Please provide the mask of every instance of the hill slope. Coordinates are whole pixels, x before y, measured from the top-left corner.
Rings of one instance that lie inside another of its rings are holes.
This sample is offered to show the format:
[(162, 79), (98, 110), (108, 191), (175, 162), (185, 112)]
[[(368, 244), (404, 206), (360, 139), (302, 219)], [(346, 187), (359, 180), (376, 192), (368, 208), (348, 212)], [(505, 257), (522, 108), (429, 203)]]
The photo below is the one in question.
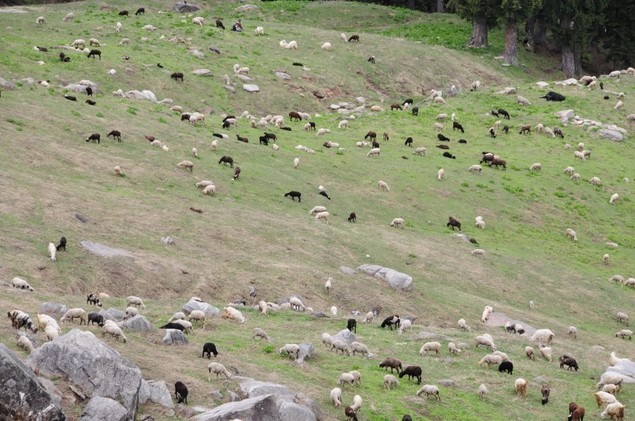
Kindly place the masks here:
[[(3, 91), (0, 103), (3, 172), (0, 229), (4, 235), (0, 280), (25, 277), (37, 292), (24, 295), (10, 288), (0, 288), (1, 308), (20, 308), (34, 315), (43, 300), (83, 307), (85, 294), (102, 290), (114, 297), (106, 306), (124, 308), (126, 295), (141, 295), (149, 306), (146, 315), (157, 327), (193, 295), (219, 306), (247, 296), (248, 286), (256, 286), (259, 299), (271, 301), (299, 293), (317, 312), (338, 306), (340, 318), (319, 319), (282, 311), (266, 318), (246, 309), (247, 323), (237, 328), (226, 321), (216, 321), (192, 338), (182, 357), (155, 345), (162, 334), (130, 335), (128, 345), (108, 342), (140, 366), (146, 377), (189, 383), (192, 404), (214, 406), (208, 390), (233, 387), (231, 381), (211, 387), (205, 381), (205, 362), (196, 358), (203, 342), (213, 340), (221, 350), (221, 361), (252, 377), (285, 383), (317, 400), (328, 419), (342, 419), (342, 412), (330, 407), (327, 397), (341, 371), (361, 370), (365, 386), (344, 392), (347, 403), (356, 392), (364, 397), (363, 419), (399, 419), (406, 411), (430, 419), (524, 419), (561, 419), (570, 400), (593, 409), (591, 394), (611, 350), (632, 358), (632, 345), (615, 338), (617, 310), (633, 314), (634, 290), (607, 281), (613, 274), (634, 275), (632, 182), (633, 149), (629, 141), (613, 144), (580, 127), (564, 126), (565, 140), (518, 134), (520, 124), (558, 126), (554, 112), (570, 107), (580, 116), (627, 127), (635, 84), (633, 75), (605, 81), (606, 92), (627, 92), (624, 109), (614, 112), (616, 95), (579, 88), (557, 88), (568, 97), (564, 104), (542, 102), (543, 93), (521, 69), (500, 68), (490, 53), (473, 54), (377, 34), (399, 30), (400, 19), (386, 20), (395, 10), (340, 2), (259, 2), (260, 10), (243, 16), (233, 11), (236, 4), (221, 3), (202, 11), (206, 26), (191, 25), (191, 17), (168, 12), (169, 3), (152, 3), (144, 17), (118, 18), (116, 1), (109, 10), (90, 3), (74, 3), (75, 22), (61, 23), (69, 5), (30, 7), (31, 14), (0, 15), (6, 54), (0, 55), (0, 78), (50, 80), (50, 88), (22, 82), (15, 91)], [(350, 310), (365, 312), (379, 304), (384, 316), (395, 313), (417, 317), (414, 331), (399, 337), (372, 326), (360, 326), (359, 339), (370, 347), (375, 359), (346, 358), (323, 351), (301, 368), (270, 351), (288, 342), (319, 342), (321, 332), (335, 333), (343, 327)], [(418, 357), (421, 330), (471, 344), (475, 335), (489, 331), (516, 364), (515, 374), (533, 382), (528, 401), (512, 403), (514, 378), (475, 365), (486, 351), (472, 348), (455, 358)], [(536, 328), (547, 327), (557, 333), (554, 355), (574, 354), (582, 370), (572, 374), (544, 361), (527, 361), (522, 353), (527, 340), (481, 324), (479, 315), (485, 305)], [(424, 367), (424, 384), (450, 378), (457, 386), (443, 389), (441, 404), (413, 398), (417, 386), (405, 381), (386, 399), (377, 363), (389, 355)], [(270, 127), (278, 136), (279, 151), (256, 143), (262, 132), (240, 118), (237, 129), (221, 130), (222, 113), (239, 115), (246, 110), (256, 117), (281, 113), (291, 133)], [(377, 263), (413, 275), (414, 292), (400, 293), (365, 275), (345, 276), (338, 267)], [(192, 126), (162, 104), (111, 96), (116, 89), (151, 89), (159, 99), (170, 98), (185, 109), (207, 113), (205, 124)], [(368, 105), (382, 105), (387, 111), (358, 115), (345, 130), (336, 128), (343, 115), (328, 110), (331, 103), (356, 102), (361, 95)], [(59, 63), (57, 46), (95, 37), (101, 41), (102, 61), (67, 50), (72, 62)], [(62, 86), (85, 79), (98, 83), (97, 105), (64, 100)], [(454, 159), (445, 158), (436, 146), (435, 116), (455, 113), (467, 133), (452, 132), (449, 118), (443, 124)], [(78, 243), (85, 239), (132, 251), (135, 259), (101, 258), (85, 252)], [(354, 146), (370, 130), (391, 135), (377, 159), (365, 157), (368, 150)], [(486, 150), (496, 152), (509, 163), (506, 171), (485, 167), (479, 176), (466, 172)], [(465, 234), (476, 238), (487, 254), (484, 260), (469, 255), (473, 247), (445, 227), (449, 215), (461, 220)], [(510, 111), (510, 133), (491, 140), (487, 130), (497, 119), (486, 114), (497, 107)], [(317, 126), (332, 130), (324, 138), (301, 129), (305, 122), (288, 122), (287, 113), (296, 110), (310, 113)], [(430, 105), (429, 89), (447, 90), (453, 84), (463, 90), (445, 106)], [(261, 92), (249, 95), (231, 69), (235, 63), (246, 66)], [(47, 258), (46, 245), (65, 234), (70, 248), (53, 263)], [(225, 16), (225, 27), (241, 16), (246, 32), (236, 33), (213, 28), (215, 16)], [(580, 142), (593, 151), (591, 160), (577, 161), (564, 145)], [(521, 108), (512, 97), (494, 93), (506, 86), (515, 86), (533, 105)], [(273, 346), (251, 343), (251, 328), (264, 327), (273, 338)], [(243, 171), (239, 180), (231, 182), (232, 170), (217, 163), (222, 155), (231, 155)], [(329, 225), (316, 222), (307, 212), (315, 205), (325, 205), (330, 213)], [(419, 115), (387, 109), (409, 97), (420, 107)], [(217, 196), (204, 197), (193, 184), (204, 179), (215, 181)], [(544, 380), (552, 386), (552, 405), (540, 406), (538, 386)], [(408, 137), (427, 149), (427, 157), (416, 156), (402, 142)], [(16, 348), (8, 322), (0, 325), (0, 340)], [(169, 152), (150, 146), (143, 136), (152, 134), (169, 146)], [(210, 148), (213, 131), (229, 133), (216, 152)], [(619, 400), (629, 407), (635, 403), (635, 393), (627, 385)], [(481, 382), (489, 384), (491, 395), (482, 402), (474, 393)], [(360, 44), (340, 42), (340, 31), (360, 34)], [(583, 178), (576, 184), (562, 170), (571, 164)], [(463, 317), (473, 326), (473, 332), (459, 332), (455, 321)], [(183, 158), (195, 161), (193, 173), (175, 167)], [(303, 192), (301, 204), (282, 196), (290, 189)], [(279, 48), (281, 39), (298, 41), (298, 51)], [(123, 132), (122, 143), (104, 137), (113, 128)], [(334, 277), (334, 293), (327, 295), (322, 286), (327, 277)], [(388, 225), (395, 216), (406, 219), (403, 231)], [(568, 325), (578, 326), (578, 340), (565, 338)], [(231, 75), (235, 93), (223, 88), (223, 74)], [(564, 238), (566, 227), (577, 230), (577, 243)], [(476, 215), (485, 217), (485, 231), (472, 226)], [(196, 77), (190, 71), (209, 68), (213, 77)], [(84, 142), (91, 133), (101, 133), (101, 144)], [(185, 72), (184, 83), (169, 79), (172, 71)], [(471, 81), (482, 80), (482, 90), (468, 93)], [(377, 190), (378, 179), (389, 183), (390, 193)], [(316, 150), (313, 155), (294, 149), (299, 143)], [(169, 234), (177, 243), (168, 247), (158, 240)], [(325, 186), (332, 201), (318, 195), (317, 186)], [(351, 210), (359, 215), (356, 225), (345, 221)], [(266, 36), (256, 36), (251, 28), (264, 25)], [(327, 140), (337, 142), (344, 150), (321, 146)], [(594, 176), (603, 179), (598, 188), (585, 181)], [(430, 20), (429, 16), (412, 14), (410, 22)], [(542, 172), (527, 171), (534, 162), (542, 163)], [(43, 28), (34, 24), (37, 15), (47, 17)], [(615, 206), (607, 202), (615, 191), (621, 196)], [(126, 177), (115, 177), (113, 166), (121, 166)], [(236, 133), (249, 138), (249, 144), (234, 141)], [(334, 45), (329, 53), (319, 47), (326, 40)], [(49, 53), (34, 52), (33, 45), (48, 47)], [(148, 23), (160, 29), (152, 33), (141, 28)], [(192, 56), (192, 48), (204, 53), (202, 60)], [(610, 265), (603, 265), (602, 254), (610, 253)], [(438, 169), (445, 169), (445, 180), (437, 181)], [(620, 244), (618, 249), (606, 248), (607, 240)], [(298, 170), (291, 167), (295, 156), (301, 158)], [(529, 299), (538, 303), (535, 311), (528, 310)], [(124, 36), (132, 40), (129, 46), (118, 44)], [(200, 159), (192, 158), (191, 147), (197, 147)], [(122, 33), (113, 29), (122, 20)], [(290, 80), (275, 75), (286, 71)], [(179, 36), (185, 43), (168, 41)]]

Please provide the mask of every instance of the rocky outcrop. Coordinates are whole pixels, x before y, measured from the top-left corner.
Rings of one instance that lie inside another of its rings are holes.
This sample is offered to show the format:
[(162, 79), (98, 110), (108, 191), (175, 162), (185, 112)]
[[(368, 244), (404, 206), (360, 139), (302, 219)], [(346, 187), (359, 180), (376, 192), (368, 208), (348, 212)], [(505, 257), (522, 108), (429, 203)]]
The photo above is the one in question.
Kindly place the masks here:
[(64, 376), (76, 388), (89, 397), (100, 396), (118, 401), (126, 410), (125, 417), (132, 420), (136, 413), (139, 402), (139, 393), (142, 378), (139, 368), (100, 340), (90, 332), (74, 329), (65, 335), (59, 337), (54, 341), (48, 342), (36, 349), (34, 353), (29, 356), (26, 363), (30, 368), (39, 370), (40, 374), (47, 377), (58, 376)]
[(179, 13), (189, 13), (194, 12), (200, 10), (200, 7), (190, 3), (188, 3), (184, 1), (179, 1), (173, 6), (172, 10)]
[(135, 331), (145, 332), (149, 331), (154, 330), (154, 326), (142, 315), (137, 315), (123, 322), (120, 326), (128, 330)]
[(412, 277), (408, 275), (389, 268), (386, 268), (378, 265), (364, 264), (357, 268), (357, 271), (365, 273), (369, 275), (386, 281), (394, 289), (408, 291), (412, 291)]
[(48, 302), (44, 302), (40, 305), (39, 312), (40, 314), (44, 314), (48, 315), (57, 319), (61, 318), (66, 312), (68, 309), (65, 305), (56, 303)]
[(182, 310), (185, 314), (189, 315), (193, 310), (199, 310), (204, 312), (207, 317), (216, 317), (220, 315), (220, 310), (208, 303), (195, 300), (192, 299), (182, 306)]
[(350, 345), (351, 343), (356, 341), (356, 335), (347, 329), (343, 329), (335, 335), (333, 335), (333, 339), (342, 341)]
[(89, 400), (80, 417), (80, 421), (125, 421), (128, 419), (127, 414), (127, 409), (115, 400), (99, 396), (96, 396)]
[(166, 333), (163, 339), (163, 343), (167, 345), (187, 345), (188, 341), (185, 335), (182, 331), (175, 329), (165, 329)]
[(23, 363), (19, 358), (4, 345), (0, 343), (0, 419), (35, 419), (43, 421), (62, 421), (66, 418), (56, 401), (41, 383), (30, 368)]
[(170, 409), (174, 409), (174, 404), (171, 395), (165, 382), (163, 381), (151, 381), (142, 380), (140, 392), (139, 403), (144, 404), (149, 401), (163, 406)]

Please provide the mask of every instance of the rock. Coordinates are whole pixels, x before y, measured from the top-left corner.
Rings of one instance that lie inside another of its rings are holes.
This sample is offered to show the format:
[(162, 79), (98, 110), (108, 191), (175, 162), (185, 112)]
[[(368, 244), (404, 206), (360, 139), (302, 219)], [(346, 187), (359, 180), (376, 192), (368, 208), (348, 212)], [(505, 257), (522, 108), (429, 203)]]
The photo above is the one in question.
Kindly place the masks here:
[(347, 329), (343, 329), (335, 335), (333, 335), (333, 339), (342, 341), (350, 345), (351, 343), (356, 341), (356, 335)]
[(619, 245), (617, 243), (613, 242), (609, 242), (611, 241), (607, 242), (606, 241), (606, 245), (611, 248), (615, 248), (614, 249), (619, 247)]
[(235, 11), (240, 13), (245, 12), (253, 11), (258, 9), (258, 6), (251, 4), (246, 4), (235, 8)]
[(2, 78), (0, 78), (0, 88), (6, 90), (14, 90), (16, 87), (16, 85), (12, 82), (6, 80)]
[(356, 98), (356, 101), (361, 104), (365, 104), (366, 100), (365, 98), (360, 96)]
[(412, 291), (412, 277), (406, 274), (387, 268), (376, 265), (367, 264), (363, 264), (356, 269), (371, 276), (387, 281), (392, 288), (395, 289), (407, 291)]
[(239, 79), (244, 82), (249, 82), (254, 80), (248, 76), (247, 76), (243, 74), (236, 74), (233, 76)]
[(542, 81), (538, 81), (540, 82), (536, 82), (536, 85), (541, 88), (545, 88), (549, 86), (549, 83)]
[(190, 3), (179, 1), (173, 6), (172, 10), (179, 13), (189, 13), (194, 12), (200, 10), (200, 7)]
[(167, 345), (185, 345), (189, 343), (185, 335), (182, 331), (175, 329), (165, 329), (166, 333), (163, 339), (163, 343)]
[(160, 241), (165, 244), (168, 245), (174, 245), (175, 243), (174, 239), (172, 237), (168, 236), (163, 236)]
[(341, 105), (336, 104), (332, 104), (328, 107), (332, 110), (338, 110), (343, 107), (339, 106)]
[(507, 87), (502, 90), (497, 92), (499, 94), (516, 94), (516, 88), (512, 87)]
[(184, 313), (189, 315), (193, 310), (199, 310), (204, 312), (207, 318), (208, 317), (220, 316), (220, 310), (217, 308), (207, 303), (194, 300), (190, 300), (185, 304), (183, 305), (182, 310)]
[(568, 110), (564, 110), (556, 112), (555, 115), (560, 118), (566, 118), (570, 120), (575, 116), (574, 110), (570, 109)]
[(348, 275), (355, 275), (357, 272), (352, 268), (345, 266), (340, 266), (339, 268), (340, 272), (341, 272)]
[(121, 327), (132, 331), (136, 331), (145, 332), (154, 330), (154, 326), (142, 315), (137, 315), (123, 322), (120, 326)]
[(203, 413), (190, 418), (191, 421), (223, 421), (236, 419), (253, 420), (272, 421), (277, 420), (278, 410), (276, 401), (273, 395), (264, 395), (235, 402), (231, 402), (223, 404)]
[(297, 345), (299, 345), (300, 349), (298, 354), (298, 358), (296, 360), (297, 363), (301, 363), (305, 361), (304, 360), (313, 356), (315, 352), (315, 348), (314, 348), (313, 344), (301, 343)]
[(88, 221), (86, 217), (78, 213), (76, 213), (75, 212), (74, 217), (80, 221), (80, 222), (85, 223)]
[(125, 316), (125, 312), (115, 308), (110, 308), (107, 310), (103, 310), (103, 309), (99, 311), (99, 314), (103, 316), (105, 320), (122, 321)]
[(243, 84), (243, 90), (247, 91), (248, 92), (259, 92), (260, 90), (258, 86), (254, 84)]
[[(80, 93), (85, 93), (88, 85), (80, 84), (70, 84), (68, 85), (63, 87), (64, 89)], [(93, 92), (98, 94), (98, 92), (94, 90)]]
[(157, 99), (155, 95), (152, 91), (146, 90), (140, 91), (136, 90), (132, 90), (125, 93), (125, 97), (131, 99), (149, 100), (149, 101), (153, 102), (157, 102)]
[(336, 111), (340, 114), (348, 114), (349, 112), (349, 110), (344, 108), (340, 108)]
[(94, 396), (85, 406), (79, 419), (81, 421), (125, 421), (128, 419), (127, 414), (127, 409), (115, 400), (99, 396)]
[(616, 130), (605, 129), (601, 129), (597, 131), (597, 133), (604, 138), (617, 142), (622, 142), (624, 139), (624, 137), (621, 132), (620, 132)]
[(440, 379), (442, 380), (438, 380), (438, 384), (439, 384), (445, 387), (453, 387), (455, 386), (455, 382), (453, 380), (449, 379)]
[(118, 256), (134, 258), (136, 257), (127, 251), (122, 249), (109, 247), (102, 244), (84, 240), (80, 242), (81, 246), (88, 251), (98, 256), (103, 257), (113, 257)]
[(622, 360), (613, 366), (609, 366), (606, 370), (601, 377), (601, 381), (606, 375), (613, 374), (618, 374), (624, 377), (624, 383), (635, 383), (635, 362), (628, 360)]
[(53, 382), (45, 378), (39, 377), (38, 376), (38, 380), (42, 385), (49, 393), (51, 396), (52, 400), (56, 405), (60, 406), (62, 399), (62, 395), (58, 388), (57, 388)]
[(208, 69), (197, 69), (191, 72), (194, 73), (192, 74), (199, 76), (213, 76), (212, 71)]
[(27, 366), (14, 354), (4, 344), (0, 343), (0, 419), (10, 419), (5, 415), (11, 412), (21, 415), (16, 418), (28, 420), (37, 418), (28, 416), (30, 412), (36, 412), (38, 421), (62, 421), (66, 418), (59, 405), (55, 403), (56, 399), (52, 396), (40, 382), (31, 369)]
[(291, 77), (288, 73), (280, 71), (276, 71), (275, 74), (278, 77), (285, 80), (290, 80), (291, 78)]
[[(56, 303), (49, 302), (45, 302), (40, 305), (39, 312), (41, 314), (45, 314), (57, 319), (61, 318), (65, 314), (68, 309), (65, 305)], [(36, 321), (38, 320), (33, 320)]]
[(144, 404), (148, 401), (158, 404), (170, 409), (174, 409), (174, 404), (172, 400), (171, 394), (165, 382), (163, 381), (159, 381), (149, 380), (151, 381), (142, 380), (139, 396), (139, 403)]
[(434, 339), (435, 340), (452, 341), (452, 338), (442, 334), (424, 331), (420, 331), (416, 336), (416, 338), (422, 340), (429, 341)]
[(205, 54), (199, 50), (195, 49), (191, 49), (189, 52), (197, 58), (199, 59), (203, 59), (205, 56)]
[(576, 85), (578, 84), (578, 80), (574, 78), (570, 78), (561, 82), (563, 86)]
[(97, 338), (90, 332), (73, 329), (68, 333), (42, 345), (29, 356), (26, 362), (30, 368), (39, 370), (40, 374), (49, 377), (65, 377), (88, 397), (94, 397), (99, 396), (119, 400), (125, 409), (124, 419), (133, 419), (136, 414), (142, 377), (139, 368)]

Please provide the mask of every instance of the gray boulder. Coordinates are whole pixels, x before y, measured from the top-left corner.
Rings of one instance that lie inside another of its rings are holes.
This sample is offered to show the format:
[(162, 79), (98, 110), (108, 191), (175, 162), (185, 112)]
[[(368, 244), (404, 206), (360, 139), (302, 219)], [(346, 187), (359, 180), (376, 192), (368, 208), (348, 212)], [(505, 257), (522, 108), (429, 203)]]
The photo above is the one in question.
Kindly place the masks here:
[(200, 10), (200, 7), (186, 2), (178, 1), (173, 7), (173, 11), (180, 13), (189, 13), (194, 12)]
[(188, 51), (194, 56), (199, 59), (203, 59), (205, 56), (205, 54), (201, 51), (197, 49), (192, 49)]
[(601, 383), (605, 377), (610, 374), (617, 374), (621, 375), (624, 379), (623, 383), (635, 383), (635, 362), (628, 360), (622, 360), (613, 366), (609, 366), (606, 370), (601, 377)]
[(333, 335), (333, 339), (342, 341), (350, 345), (351, 343), (356, 341), (356, 335), (347, 329), (343, 329), (335, 335)]
[(258, 86), (254, 84), (243, 84), (243, 90), (247, 91), (248, 92), (259, 92), (260, 90)]
[(163, 343), (167, 345), (184, 345), (188, 344), (188, 340), (183, 332), (177, 329), (165, 329), (166, 331), (165, 335), (163, 339)]
[[(65, 314), (68, 309), (65, 305), (56, 303), (49, 302), (45, 302), (40, 305), (39, 314), (45, 314), (57, 319), (61, 318)], [(34, 319), (34, 322), (38, 321)]]
[(51, 395), (41, 383), (32, 370), (28, 367), (14, 354), (4, 344), (0, 343), (0, 419), (12, 419), (16, 414), (18, 419), (36, 419), (33, 413), (37, 414), (37, 420), (46, 421), (62, 421), (66, 419), (62, 410)]
[(139, 396), (139, 403), (144, 404), (149, 401), (170, 409), (174, 409), (174, 404), (172, 400), (171, 394), (165, 382), (163, 381), (157, 381), (149, 380), (151, 381), (142, 380)]
[(288, 73), (280, 71), (276, 71), (275, 74), (278, 77), (285, 80), (290, 80), (291, 78), (291, 77)]
[(216, 317), (220, 315), (220, 310), (212, 305), (207, 303), (194, 300), (190, 300), (185, 304), (183, 305), (182, 310), (184, 313), (189, 315), (193, 310), (199, 310), (204, 312), (207, 317)]
[(88, 401), (80, 417), (80, 421), (126, 421), (128, 418), (126, 408), (115, 400), (99, 396), (95, 396)]
[(385, 280), (394, 289), (408, 291), (412, 291), (412, 278), (411, 276), (392, 269), (376, 265), (364, 264), (357, 268), (357, 270), (377, 278)]
[(622, 142), (624, 139), (624, 137), (622, 133), (616, 130), (605, 129), (601, 129), (596, 132), (602, 137), (612, 141), (618, 142)]
[(121, 310), (114, 308), (110, 308), (106, 310), (100, 310), (98, 314), (102, 315), (105, 320), (122, 321), (125, 316), (125, 312)]
[(145, 317), (141, 315), (137, 315), (123, 322), (120, 326), (123, 328), (133, 331), (139, 331), (144, 332), (151, 331), (155, 328)]
[(260, 421), (279, 421), (278, 406), (274, 395), (264, 395), (235, 402), (231, 402), (223, 404), (203, 413), (189, 419), (193, 421), (226, 421), (236, 419)]
[(7, 79), (0, 78), (0, 88), (4, 89), (5, 90), (14, 90), (16, 87), (16, 85), (12, 82), (5, 80)]
[(340, 266), (339, 270), (343, 273), (349, 275), (354, 275), (358, 272), (355, 271), (355, 269), (345, 266)]
[(191, 72), (195, 75), (202, 76), (213, 76), (213, 74), (211, 70), (207, 69), (197, 69)]
[(256, 10), (258, 9), (258, 6), (251, 4), (246, 4), (235, 8), (235, 11), (240, 13), (245, 12)]
[(99, 396), (114, 399), (121, 403), (126, 409), (126, 418), (133, 419), (137, 410), (142, 377), (139, 368), (97, 338), (90, 332), (73, 329), (68, 333), (59, 337), (54, 341), (48, 342), (38, 348), (28, 357), (26, 364), (32, 369), (38, 369), (41, 375), (48, 377), (61, 376), (68, 378), (69, 382), (87, 396), (92, 397)]
[(302, 363), (307, 358), (309, 358), (314, 355), (315, 351), (313, 344), (301, 343), (302, 344), (298, 344), (300, 348), (298, 355), (298, 357), (296, 360), (297, 363)]
[(140, 91), (136, 90), (132, 90), (125, 93), (125, 97), (131, 99), (135, 99), (148, 100), (152, 102), (156, 102), (158, 101), (155, 94), (152, 91), (148, 90), (144, 90)]
[(560, 118), (567, 118), (565, 119), (571, 120), (575, 115), (574, 111), (573, 109), (569, 109), (567, 110), (562, 110), (555, 113), (556, 116)]

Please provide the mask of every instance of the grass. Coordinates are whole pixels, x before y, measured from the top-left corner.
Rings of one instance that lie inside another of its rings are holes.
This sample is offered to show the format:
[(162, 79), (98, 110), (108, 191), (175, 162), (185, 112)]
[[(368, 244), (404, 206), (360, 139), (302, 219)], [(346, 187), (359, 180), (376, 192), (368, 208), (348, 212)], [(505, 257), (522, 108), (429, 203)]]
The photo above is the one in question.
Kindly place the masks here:
[[(213, 406), (222, 402), (207, 395), (212, 390), (235, 389), (233, 381), (208, 381), (199, 352), (204, 342), (214, 341), (220, 349), (219, 361), (257, 379), (283, 383), (317, 401), (326, 419), (343, 419), (342, 411), (331, 407), (327, 397), (341, 371), (360, 370), (364, 386), (344, 389), (344, 403), (358, 393), (365, 399), (361, 420), (398, 420), (406, 411), (423, 419), (446, 420), (561, 419), (570, 400), (586, 406), (588, 416), (599, 415), (592, 402), (593, 387), (607, 364), (609, 351), (632, 357), (630, 343), (615, 338), (617, 310), (633, 314), (633, 291), (608, 282), (609, 276), (635, 274), (631, 184), (622, 182), (630, 174), (635, 153), (630, 143), (605, 142), (584, 128), (566, 126), (564, 140), (517, 134), (520, 124), (561, 125), (553, 113), (566, 106), (581, 116), (630, 128), (624, 117), (634, 111), (627, 94), (624, 111), (615, 112), (600, 92), (567, 87), (565, 104), (544, 103), (534, 81), (562, 78), (542, 71), (554, 64), (522, 51), (523, 68), (503, 68), (494, 58), (503, 35), (493, 31), (489, 51), (471, 52), (462, 47), (469, 25), (449, 15), (428, 15), (374, 5), (340, 2), (262, 2), (258, 11), (239, 15), (228, 1), (202, 11), (206, 26), (192, 26), (189, 16), (156, 11), (169, 9), (169, 3), (152, 2), (145, 16), (126, 18), (122, 34), (114, 31), (120, 1), (108, 11), (92, 3), (74, 3), (76, 22), (61, 24), (67, 8), (62, 5), (30, 6), (26, 15), (0, 15), (6, 54), (0, 54), (0, 72), (6, 80), (51, 80), (51, 89), (22, 81), (17, 91), (3, 91), (0, 103), (3, 173), (0, 230), (3, 234), (0, 280), (25, 277), (37, 291), (31, 295), (0, 287), (0, 305), (7, 310), (18, 307), (34, 315), (42, 301), (64, 302), (68, 307), (83, 306), (88, 292), (109, 292), (108, 307), (124, 308), (126, 295), (142, 296), (148, 307), (143, 315), (159, 327), (193, 295), (220, 307), (257, 287), (259, 299), (274, 300), (298, 293), (318, 312), (338, 306), (338, 318), (315, 319), (305, 314), (278, 312), (264, 317), (247, 308), (245, 326), (216, 319), (190, 337), (190, 345), (175, 351), (160, 345), (162, 331), (143, 334), (129, 332), (127, 345), (104, 339), (138, 365), (147, 379), (180, 380), (189, 385), (191, 405)], [(418, 317), (413, 331), (400, 336), (372, 325), (359, 325), (358, 337), (376, 357), (369, 359), (337, 356), (321, 348), (320, 333), (342, 330), (350, 311), (366, 312), (380, 304), (384, 313)], [(545, 361), (527, 361), (522, 354), (527, 340), (479, 322), (485, 304), (534, 328), (548, 327), (557, 333), (554, 355), (573, 354), (582, 370), (573, 374)], [(239, 115), (245, 110), (258, 117), (297, 110), (311, 113), (317, 126), (333, 130), (323, 139), (301, 129), (304, 123), (286, 122), (292, 132), (277, 131), (279, 152), (256, 143), (261, 133), (242, 119), (215, 153), (209, 147), (224, 112)], [(487, 351), (471, 348), (459, 356), (419, 357), (423, 331), (447, 341), (472, 343), (474, 335), (489, 331), (516, 366), (512, 377), (475, 365)], [(383, 374), (376, 364), (389, 355), (424, 368), (424, 384), (451, 378), (456, 386), (442, 387), (440, 404), (414, 397), (418, 385), (404, 380), (395, 391), (382, 391)], [(406, 112), (386, 111), (351, 119), (347, 131), (335, 128), (344, 115), (329, 111), (330, 103), (356, 102), (361, 95), (367, 104), (389, 105), (411, 97), (421, 109), (417, 118)], [(402, 294), (365, 275), (345, 276), (338, 268), (364, 263), (385, 265), (413, 276), (414, 291)], [(204, 125), (193, 127), (163, 105), (112, 97), (116, 90), (148, 89), (180, 106), (208, 114)], [(102, 61), (71, 52), (71, 63), (59, 63), (55, 47), (81, 37), (101, 40)], [(447, 160), (436, 147), (435, 116), (455, 112), (466, 134), (444, 129), (457, 160)], [(96, 107), (63, 100), (64, 85), (87, 78), (99, 84)], [(318, 354), (301, 367), (277, 354), (278, 347), (291, 342), (314, 342)], [(104, 259), (85, 253), (78, 244), (85, 239), (132, 251), (137, 259)], [(234, 76), (235, 92), (223, 88), (223, 74), (231, 75), (234, 63), (245, 66), (262, 92), (248, 95)], [(353, 146), (370, 130), (391, 134), (378, 159), (366, 158), (366, 150)], [(507, 159), (508, 171), (485, 168), (480, 176), (466, 172), (487, 149)], [(486, 131), (496, 120), (486, 112), (503, 107), (512, 115), (510, 135), (490, 139)], [(487, 253), (484, 260), (469, 255), (473, 247), (444, 226), (451, 214)], [(431, 105), (427, 98), (430, 88), (448, 90), (454, 84), (463, 90), (444, 107)], [(46, 257), (46, 245), (65, 234), (70, 246), (53, 265)], [(591, 160), (577, 163), (563, 145), (582, 142), (594, 152)], [(226, 25), (240, 17), (247, 30), (239, 34), (213, 28), (214, 17), (223, 15)], [(516, 376), (531, 381), (529, 399), (516, 401), (512, 388)], [(605, 80), (606, 92), (633, 92), (634, 79)], [(534, 105), (519, 107), (513, 97), (494, 93), (505, 86), (514, 86)], [(318, 224), (306, 212), (316, 204), (328, 207), (330, 224)], [(242, 170), (240, 180), (231, 181), (232, 170), (217, 163), (221, 155), (231, 155)], [(217, 197), (203, 197), (193, 184), (207, 178), (217, 184)], [(255, 326), (265, 329), (273, 339), (271, 344), (254, 343), (249, 337)], [(409, 136), (429, 151), (425, 157), (416, 156), (401, 142)], [(547, 381), (553, 390), (549, 406), (539, 405), (539, 385)], [(0, 340), (15, 350), (14, 332), (2, 322)], [(169, 146), (169, 152), (149, 146), (143, 136), (152, 134)], [(627, 386), (619, 398), (628, 408), (635, 404), (635, 392)], [(340, 42), (340, 32), (360, 34), (360, 45)], [(583, 176), (577, 184), (561, 171), (570, 164)], [(280, 39), (297, 40), (299, 51), (279, 49)], [(193, 174), (175, 167), (183, 158), (195, 161)], [(151, 406), (141, 408), (158, 419), (176, 419)], [(290, 189), (303, 192), (302, 204), (282, 197)], [(456, 328), (458, 318), (465, 318), (474, 330), (465, 334)], [(123, 132), (122, 144), (104, 137), (113, 128)], [(491, 393), (482, 401), (475, 392), (481, 382), (487, 384)], [(568, 226), (576, 230), (580, 241), (572, 243), (563, 236)], [(406, 219), (405, 230), (388, 227), (394, 216)], [(473, 227), (473, 217), (481, 214), (488, 225), (481, 231)], [(214, 76), (196, 78), (190, 71), (209, 67)], [(103, 134), (100, 145), (84, 142), (93, 131)], [(483, 90), (469, 93), (467, 88), (474, 79), (483, 81)], [(566, 339), (567, 326), (578, 326), (579, 339)], [(327, 277), (334, 277), (332, 295), (327, 295), (322, 286)], [(170, 80), (171, 71), (184, 71), (185, 83)], [(340, 143), (342, 150), (322, 148), (325, 139)], [(299, 143), (317, 150), (314, 155), (293, 149)], [(596, 188), (584, 181), (599, 175), (603, 184)], [(377, 190), (378, 179), (390, 184), (390, 193)], [(177, 244), (166, 247), (159, 239), (170, 234)], [(317, 195), (318, 186), (324, 184), (332, 200)], [(43, 29), (33, 25), (37, 15), (47, 16)], [(69, 413), (80, 413), (79, 405), (64, 401)], [(543, 171), (530, 174), (528, 166), (540, 161)], [(345, 222), (351, 210), (359, 215), (356, 225)], [(256, 37), (250, 28), (264, 26), (266, 36)], [(32, 51), (33, 44), (50, 47), (48, 54)], [(233, 141), (236, 133), (251, 139), (248, 145)], [(607, 204), (613, 191), (622, 197), (615, 206)], [(127, 177), (114, 177), (113, 166), (120, 165)], [(319, 49), (324, 40), (334, 44), (331, 53)], [(148, 22), (161, 29), (153, 33), (141, 29)], [(444, 182), (435, 180), (440, 167), (447, 173)], [(189, 50), (201, 50), (206, 57), (197, 60)], [(273, 72), (282, 70), (292, 79), (279, 79)], [(604, 252), (612, 256), (608, 267), (601, 262)], [(365, 61), (371, 53), (378, 58), (375, 66)], [(121, 37), (131, 38), (131, 46), (119, 45)], [(298, 171), (291, 168), (295, 156), (301, 159)], [(191, 158), (191, 147), (198, 148), (200, 159)], [(606, 241), (619, 243), (619, 249), (607, 249)], [(537, 311), (528, 310), (529, 299), (537, 302)], [(208, 50), (210, 45), (221, 49), (220, 56)], [(167, 41), (181, 36), (187, 43)], [(311, 70), (291, 65), (299, 61)]]

